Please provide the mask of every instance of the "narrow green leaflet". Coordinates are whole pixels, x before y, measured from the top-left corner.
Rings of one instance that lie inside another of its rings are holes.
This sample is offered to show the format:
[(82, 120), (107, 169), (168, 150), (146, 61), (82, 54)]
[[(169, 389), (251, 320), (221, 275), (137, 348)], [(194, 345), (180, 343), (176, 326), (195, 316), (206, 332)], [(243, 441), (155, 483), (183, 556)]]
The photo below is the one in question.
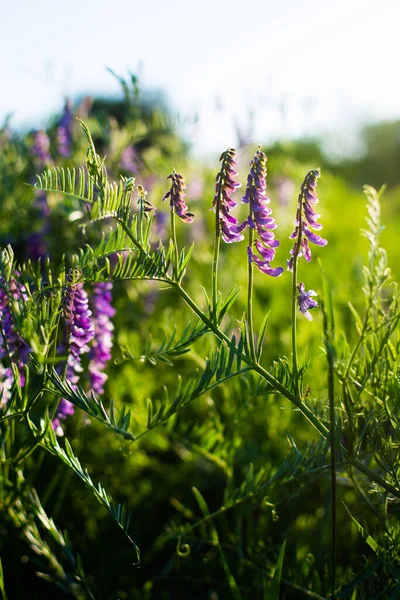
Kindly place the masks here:
[(283, 564), (286, 545), (286, 541), (285, 539), (280, 549), (276, 565), (274, 571), (272, 580), (270, 584), (266, 590), (264, 594), (264, 600), (279, 600), (280, 596), (280, 587), (282, 575)]
[(108, 414), (100, 398), (98, 398), (92, 393), (89, 397), (80, 386), (73, 387), (68, 381), (62, 381), (54, 367), (49, 374), (49, 378), (53, 386), (49, 391), (56, 393), (60, 398), (64, 398), (91, 416), (97, 419), (116, 433), (128, 440), (134, 440), (135, 438), (129, 430), (130, 418), (130, 411), (124, 406), (121, 411), (118, 419), (115, 414), (114, 404), (111, 400), (109, 413)]
[(128, 532), (131, 514), (127, 514), (125, 504), (114, 505), (111, 495), (106, 490), (100, 483), (94, 484), (87, 470), (82, 467), (79, 460), (74, 454), (71, 446), (67, 439), (65, 439), (65, 448), (61, 447), (52, 428), (50, 423), (44, 425), (48, 434), (40, 441), (40, 446), (58, 458), (66, 465), (73, 470), (86, 486), (92, 492), (96, 498), (107, 510), (114, 520), (125, 534), (135, 551), (137, 560), (137, 564), (140, 564), (140, 550), (130, 537)]

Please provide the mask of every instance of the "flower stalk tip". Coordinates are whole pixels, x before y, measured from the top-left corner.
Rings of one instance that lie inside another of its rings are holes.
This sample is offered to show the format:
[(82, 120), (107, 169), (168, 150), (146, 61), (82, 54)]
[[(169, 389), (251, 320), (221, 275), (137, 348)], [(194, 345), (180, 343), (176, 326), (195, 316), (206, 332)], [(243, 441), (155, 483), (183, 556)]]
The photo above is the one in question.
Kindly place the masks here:
[[(247, 179), (246, 193), (242, 200), (245, 203), (249, 204), (249, 214), (248, 218), (245, 222), (254, 233), (250, 237), (248, 249), (248, 259), (250, 263), (254, 263), (262, 273), (275, 277), (280, 276), (283, 272), (283, 267), (272, 268), (269, 263), (274, 259), (275, 253), (275, 249), (279, 246), (280, 242), (276, 240), (273, 232), (276, 227), (275, 221), (271, 215), (272, 211), (267, 205), (271, 202), (266, 194), (267, 158), (260, 146), (251, 163), (250, 172)], [(254, 246), (257, 253), (252, 250)]]
[(296, 215), (296, 219), (295, 228), (290, 237), (295, 240), (294, 245), (290, 252), (291, 256), (288, 262), (288, 270), (292, 271), (294, 264), (298, 257), (304, 256), (306, 261), (310, 263), (312, 255), (309, 244), (311, 242), (319, 246), (325, 246), (329, 242), (311, 230), (318, 231), (322, 229), (322, 224), (317, 221), (321, 215), (315, 212), (314, 207), (319, 201), (316, 191), (317, 180), (320, 176), (320, 169), (314, 169), (308, 172), (301, 187)]
[(165, 195), (162, 200), (170, 199), (170, 205), (172, 212), (178, 216), (182, 220), (189, 223), (193, 221), (194, 216), (193, 213), (188, 212), (188, 208), (185, 202), (186, 195), (183, 190), (186, 189), (186, 185), (183, 176), (177, 173), (174, 168), (173, 173), (167, 177), (171, 180), (171, 186), (169, 191)]
[(240, 225), (235, 217), (230, 214), (231, 209), (238, 205), (231, 197), (232, 193), (242, 185), (234, 179), (238, 174), (236, 170), (235, 155), (235, 149), (229, 148), (221, 154), (220, 160), (222, 163), (221, 169), (216, 176), (215, 185), (215, 194), (212, 205), (212, 209), (216, 212), (216, 236), (220, 233), (223, 240), (227, 243), (239, 242), (244, 239), (242, 232), (248, 224), (246, 222)]

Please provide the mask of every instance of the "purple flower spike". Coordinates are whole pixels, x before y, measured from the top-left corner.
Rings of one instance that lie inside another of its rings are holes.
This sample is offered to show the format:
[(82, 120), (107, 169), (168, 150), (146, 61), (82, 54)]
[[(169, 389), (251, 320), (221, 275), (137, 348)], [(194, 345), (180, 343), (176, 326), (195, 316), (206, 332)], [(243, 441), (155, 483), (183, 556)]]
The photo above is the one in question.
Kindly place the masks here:
[(68, 99), (65, 103), (63, 114), (59, 122), (57, 130), (57, 134), (58, 150), (60, 155), (66, 158), (71, 155), (72, 147), (72, 138), (73, 116), (71, 105), (70, 101)]
[(277, 277), (283, 273), (283, 267), (272, 268), (269, 263), (274, 259), (275, 253), (275, 248), (279, 245), (279, 241), (275, 239), (273, 231), (276, 227), (275, 222), (271, 215), (272, 211), (267, 205), (271, 202), (266, 193), (267, 158), (259, 146), (252, 162), (250, 163), (251, 167), (247, 180), (246, 194), (241, 201), (250, 205), (250, 214), (244, 225), (254, 229), (259, 239), (256, 239), (255, 244), (256, 249), (261, 257), (254, 253), (252, 248), (248, 246), (248, 252), (249, 262), (254, 262), (260, 271), (270, 276)]
[(322, 246), (327, 245), (327, 240), (314, 233), (310, 228), (317, 230), (322, 229), (322, 225), (318, 222), (320, 215), (314, 211), (314, 206), (319, 202), (316, 192), (317, 180), (320, 175), (320, 169), (315, 169), (308, 172), (301, 187), (298, 203), (295, 228), (290, 238), (296, 240), (294, 246), (290, 252), (291, 256), (288, 262), (288, 269), (292, 271), (294, 262), (299, 257), (304, 256), (307, 262), (310, 262), (312, 257), (309, 242)]
[(298, 303), (299, 309), (302, 313), (307, 319), (307, 320), (312, 321), (313, 319), (312, 315), (310, 314), (309, 310), (316, 308), (318, 305), (316, 301), (311, 298), (311, 296), (317, 296), (316, 292), (312, 290), (306, 292), (304, 283), (299, 283), (297, 287), (299, 294), (298, 299)]
[(45, 167), (45, 165), (51, 163), (51, 157), (49, 152), (50, 146), (50, 141), (48, 136), (46, 132), (42, 130), (43, 131), (36, 131), (34, 134), (32, 153), (34, 156), (38, 165), (41, 169)]
[(98, 395), (104, 394), (104, 385), (108, 377), (104, 372), (107, 362), (111, 359), (112, 341), (114, 327), (110, 319), (115, 315), (115, 310), (112, 305), (112, 283), (105, 282), (95, 284), (92, 297), (94, 332), (94, 338), (91, 350), (89, 355), (90, 361), (89, 365), (90, 383), (91, 390)]
[[(23, 366), (28, 356), (29, 348), (15, 329), (10, 302), (12, 298), (17, 299), (23, 296), (24, 292), (23, 287), (12, 277), (7, 283), (4, 277), (0, 277), (0, 320), (2, 328), (2, 334), (0, 337), (0, 359), (5, 359), (17, 365), (20, 377), (20, 384), (23, 388), (25, 381)], [(11, 400), (11, 392), (14, 381), (14, 375), (11, 366), (5, 367), (0, 363), (0, 407), (5, 405)]]
[[(68, 277), (68, 283), (65, 291), (63, 303), (63, 315), (66, 322), (69, 326), (68, 352), (66, 378), (74, 387), (79, 381), (80, 373), (82, 372), (81, 359), (82, 355), (89, 352), (89, 343), (93, 338), (95, 333), (91, 318), (92, 314), (89, 308), (89, 303), (88, 296), (81, 283), (76, 283), (76, 273), (71, 272)], [(58, 435), (62, 435), (62, 428), (60, 424), (60, 419), (65, 420), (67, 416), (74, 414), (74, 407), (69, 401), (62, 399), (59, 405), (56, 417), (53, 421), (53, 428)]]
[(216, 177), (215, 188), (216, 194), (213, 200), (213, 209), (219, 213), (219, 227), (223, 240), (227, 243), (238, 242), (245, 239), (241, 232), (246, 228), (248, 222), (245, 222), (239, 226), (237, 219), (230, 214), (230, 210), (235, 207), (237, 203), (230, 197), (232, 193), (242, 185), (234, 179), (238, 174), (235, 170), (235, 149), (229, 148), (219, 157), (222, 162), (222, 168)]
[(186, 189), (184, 178), (174, 170), (173, 173), (167, 177), (171, 180), (171, 186), (170, 191), (166, 193), (162, 200), (170, 199), (170, 204), (171, 210), (177, 214), (182, 220), (189, 223), (193, 221), (194, 214), (187, 212), (188, 208), (185, 202), (185, 194), (183, 190)]

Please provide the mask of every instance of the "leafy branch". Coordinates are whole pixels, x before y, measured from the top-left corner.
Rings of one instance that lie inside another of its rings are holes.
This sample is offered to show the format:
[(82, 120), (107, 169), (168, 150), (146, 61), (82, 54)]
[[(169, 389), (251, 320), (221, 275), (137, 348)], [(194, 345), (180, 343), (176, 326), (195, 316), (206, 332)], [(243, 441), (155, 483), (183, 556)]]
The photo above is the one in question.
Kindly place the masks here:
[(92, 393), (89, 397), (80, 386), (72, 386), (67, 380), (63, 381), (53, 367), (49, 374), (49, 380), (53, 386), (46, 389), (62, 398), (64, 398), (85, 412), (92, 417), (95, 418), (108, 427), (114, 432), (128, 440), (133, 440), (136, 438), (129, 432), (130, 416), (130, 411), (124, 406), (118, 418), (115, 413), (114, 402), (111, 400), (109, 412), (107, 412), (100, 398), (98, 398)]
[(50, 421), (42, 423), (48, 435), (42, 438), (40, 445), (51, 454), (57, 457), (75, 473), (93, 494), (101, 505), (106, 509), (130, 542), (136, 554), (137, 564), (140, 564), (140, 551), (129, 535), (128, 531), (131, 517), (127, 512), (125, 504), (114, 505), (112, 497), (100, 483), (94, 484), (87, 470), (82, 467), (79, 460), (74, 454), (71, 446), (67, 439), (65, 439), (65, 447), (62, 448), (51, 426)]

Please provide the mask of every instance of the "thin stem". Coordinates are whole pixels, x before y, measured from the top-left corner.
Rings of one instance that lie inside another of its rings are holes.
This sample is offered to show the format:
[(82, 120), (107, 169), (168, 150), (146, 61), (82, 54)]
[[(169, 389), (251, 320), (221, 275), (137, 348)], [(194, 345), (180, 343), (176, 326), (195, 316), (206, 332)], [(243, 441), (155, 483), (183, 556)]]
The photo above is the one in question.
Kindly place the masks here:
[(298, 200), (297, 219), (298, 234), (296, 240), (293, 250), (292, 263), (293, 264), (292, 271), (292, 302), (291, 309), (292, 317), (291, 321), (292, 335), (292, 360), (293, 382), (294, 390), (297, 395), (299, 395), (299, 380), (298, 373), (297, 350), (297, 331), (296, 327), (297, 311), (297, 268), (299, 252), (300, 252), (302, 232), (302, 203), (304, 191), (304, 182), (300, 191)]
[[(247, 305), (247, 319), (248, 329), (249, 347), (251, 359), (256, 363), (256, 357), (254, 341), (253, 313), (253, 286), (254, 266), (252, 260), (248, 259), (248, 282)], [(249, 247), (252, 248), (254, 240), (254, 231), (253, 227), (249, 227)], [(250, 218), (251, 216), (251, 207), (250, 209)]]
[(329, 405), (330, 427), (330, 460), (331, 482), (331, 596), (333, 600), (335, 596), (335, 581), (336, 559), (336, 468), (335, 445), (335, 421), (334, 388), (334, 369), (332, 353), (328, 351), (327, 355), (328, 361), (328, 391)]
[(291, 311), (292, 355), (293, 386), (296, 393), (300, 392), (299, 391), (298, 386), (298, 375), (297, 352), (297, 331), (296, 327), (297, 315), (297, 266), (298, 252), (296, 252), (294, 256), (293, 264), (292, 277), (292, 300)]
[[(274, 389), (290, 400), (322, 436), (326, 439), (329, 433), (328, 429), (325, 426), (314, 414), (299, 397), (293, 394), (280, 383), (276, 378), (257, 363), (252, 365), (244, 354), (241, 359), (247, 364), (250, 364), (254, 370), (262, 376), (265, 380), (269, 382)], [(218, 339), (230, 346), (231, 342), (230, 338), (209, 318), (205, 315), (201, 309), (179, 283), (168, 279), (163, 280), (170, 285), (174, 286), (183, 299), (197, 316), (205, 323)], [(129, 228), (123, 222), (118, 220), (130, 239), (140, 252), (146, 252), (138, 241), (137, 241)], [(235, 352), (237, 355), (238, 351), (236, 346)]]
[(217, 190), (217, 197), (215, 209), (215, 232), (214, 247), (212, 267), (212, 311), (213, 321), (217, 324), (217, 313), (218, 291), (218, 266), (220, 250), (220, 241), (221, 237), (220, 230), (220, 205), (224, 172), (226, 160), (226, 151), (223, 155), (221, 169), (219, 175)]
[[(300, 398), (294, 395), (279, 382), (276, 378), (260, 365), (257, 363), (253, 363), (244, 354), (241, 359), (249, 365), (266, 380), (267, 380), (276, 391), (280, 393), (291, 401), (324, 438), (327, 438), (329, 431)], [(207, 325), (217, 338), (229, 345), (232, 343), (227, 335), (207, 317), (184, 289), (180, 285), (175, 284), (176, 289), (195, 314)], [(236, 346), (235, 350), (237, 355), (238, 350)]]
[(143, 201), (142, 197), (139, 196), (139, 209), (138, 216), (136, 224), (137, 233), (137, 237), (140, 242), (142, 242), (143, 238), (143, 229), (142, 225), (143, 219)]
[(219, 220), (219, 211), (217, 207), (216, 214), (216, 234), (214, 242), (214, 250), (212, 268), (212, 311), (213, 319), (216, 324), (217, 321), (217, 313), (218, 291), (218, 265), (220, 249), (220, 243)]
[(179, 254), (177, 242), (176, 230), (175, 213), (174, 209), (171, 209), (171, 232), (173, 241), (174, 249), (174, 260), (173, 273), (176, 280), (178, 279), (179, 256)]

